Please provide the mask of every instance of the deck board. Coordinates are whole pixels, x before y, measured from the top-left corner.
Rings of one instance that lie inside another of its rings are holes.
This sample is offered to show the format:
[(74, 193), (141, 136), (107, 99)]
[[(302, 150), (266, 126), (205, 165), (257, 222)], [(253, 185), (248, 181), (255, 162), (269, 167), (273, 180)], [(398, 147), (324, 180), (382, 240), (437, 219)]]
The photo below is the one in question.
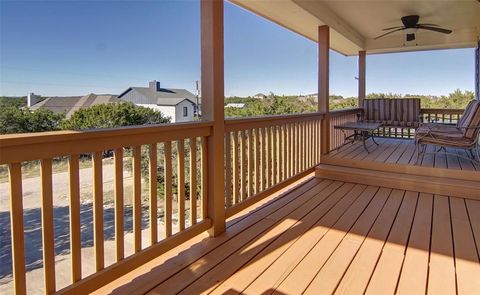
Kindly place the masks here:
[(119, 280), (103, 288), (102, 293), (127, 294), (295, 294), (303, 293), (320, 294), (326, 293), (347, 294), (372, 293), (376, 294), (413, 293), (471, 293), (479, 289), (480, 266), (478, 248), (480, 225), (480, 201), (371, 186), (326, 180), (312, 180), (263, 204), (258, 209), (252, 209), (243, 217), (238, 216), (229, 223), (226, 233), (216, 238), (196, 238), (178, 247), (183, 251), (164, 259), (154, 268), (137, 270), (128, 275), (130, 279)]
[(349, 159), (382, 163), (410, 165), (414, 165), (418, 163), (422, 167), (460, 170), (469, 171), (480, 171), (480, 166), (464, 158), (471, 156), (464, 150), (452, 148), (447, 148), (448, 154), (443, 151), (436, 151), (439, 149), (431, 145), (427, 146), (427, 154), (423, 154), (417, 163), (417, 153), (413, 140), (381, 138), (375, 139), (379, 143), (379, 147), (375, 146), (371, 140), (369, 140), (367, 146), (370, 152), (368, 154), (364, 149), (362, 143), (358, 142), (344, 146), (337, 150), (330, 152), (328, 157), (332, 159)]

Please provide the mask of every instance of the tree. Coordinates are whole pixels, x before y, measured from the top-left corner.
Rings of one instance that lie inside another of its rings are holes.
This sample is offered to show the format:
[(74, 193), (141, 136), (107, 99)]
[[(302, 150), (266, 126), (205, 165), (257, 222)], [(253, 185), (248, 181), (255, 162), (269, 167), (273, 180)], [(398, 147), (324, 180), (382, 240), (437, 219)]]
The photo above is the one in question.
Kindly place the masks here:
[(15, 107), (4, 107), (0, 113), (0, 134), (17, 133), (38, 132), (59, 130), (61, 122), (65, 118), (64, 114), (58, 114), (46, 109), (39, 109), (33, 112), (27, 109), (22, 109)]
[(161, 112), (148, 108), (137, 106), (129, 102), (119, 102), (121, 103), (102, 104), (83, 109), (77, 111), (68, 119), (62, 123), (62, 129), (77, 130), (99, 128), (110, 128), (122, 126), (142, 125), (168, 123), (171, 122), (169, 118), (164, 116)]

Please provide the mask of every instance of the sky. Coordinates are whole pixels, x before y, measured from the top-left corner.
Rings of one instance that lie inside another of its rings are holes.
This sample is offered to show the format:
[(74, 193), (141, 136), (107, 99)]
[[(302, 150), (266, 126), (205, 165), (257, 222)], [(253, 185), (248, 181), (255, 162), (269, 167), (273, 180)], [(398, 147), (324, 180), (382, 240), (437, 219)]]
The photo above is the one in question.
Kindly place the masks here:
[[(102, 93), (119, 94), (131, 86), (148, 86), (148, 81), (157, 80), (161, 82), (162, 87), (185, 88), (193, 92), (195, 81), (200, 79), (200, 17), (198, 0), (149, 1), (11, 1), (0, 0), (0, 96), (23, 96), (30, 92), (45, 96), (82, 95), (89, 93)], [(317, 93), (317, 47), (315, 43), (271, 22), (227, 2), (225, 6), (225, 96), (249, 96), (259, 92), (291, 95)], [(446, 95), (456, 89), (474, 91), (474, 49), (455, 49), (407, 53), (372, 55), (367, 56), (367, 92), (384, 92), (389, 93)], [(330, 94), (357, 96), (357, 57), (347, 57), (332, 51), (330, 59)]]

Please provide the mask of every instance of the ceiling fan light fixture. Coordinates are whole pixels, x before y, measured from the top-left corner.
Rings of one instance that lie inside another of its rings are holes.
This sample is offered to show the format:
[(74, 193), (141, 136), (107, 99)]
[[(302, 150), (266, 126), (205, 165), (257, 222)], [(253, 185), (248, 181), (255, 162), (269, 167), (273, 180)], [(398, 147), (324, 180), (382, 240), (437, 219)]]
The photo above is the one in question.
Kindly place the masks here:
[(405, 29), (404, 30), (405, 34), (409, 35), (410, 34), (414, 34), (416, 33), (418, 29), (416, 28), (407, 28)]

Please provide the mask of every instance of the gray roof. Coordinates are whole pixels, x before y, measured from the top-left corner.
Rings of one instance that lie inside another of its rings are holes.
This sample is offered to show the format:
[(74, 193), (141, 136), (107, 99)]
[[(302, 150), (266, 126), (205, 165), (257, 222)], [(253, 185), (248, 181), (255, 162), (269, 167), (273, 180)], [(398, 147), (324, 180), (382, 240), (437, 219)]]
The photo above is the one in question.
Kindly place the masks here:
[(130, 87), (124, 92), (117, 97), (120, 98), (125, 99), (124, 95), (132, 90), (136, 91), (143, 95), (148, 101), (131, 101), (134, 103), (143, 103), (161, 105), (174, 106), (178, 104), (186, 99), (195, 104), (197, 97), (186, 89), (174, 89), (160, 88), (158, 92), (148, 87)]
[(30, 107), (32, 111), (42, 108), (48, 109), (55, 113), (65, 113), (67, 118), (68, 118), (76, 111), (83, 108), (87, 108), (94, 105), (116, 102), (121, 101), (114, 95), (97, 95), (92, 93), (84, 96), (57, 97), (49, 97), (42, 101)]

